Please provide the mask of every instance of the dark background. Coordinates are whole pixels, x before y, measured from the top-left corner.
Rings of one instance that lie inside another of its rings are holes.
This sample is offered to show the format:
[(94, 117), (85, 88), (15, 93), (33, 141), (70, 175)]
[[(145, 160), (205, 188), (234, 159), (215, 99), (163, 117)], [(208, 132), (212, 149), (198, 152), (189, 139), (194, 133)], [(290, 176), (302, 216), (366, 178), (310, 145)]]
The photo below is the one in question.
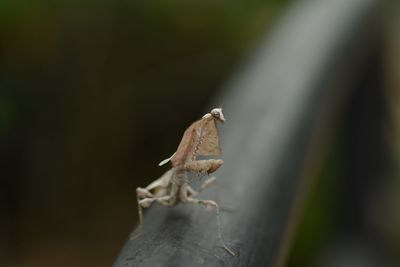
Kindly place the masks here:
[[(211, 99), (240, 65), (283, 12), (290, 1), (121, 1), (100, 0), (96, 1), (54, 1), (2, 0), (0, 6), (0, 266), (110, 266), (136, 221), (135, 187), (146, 185), (165, 171), (156, 164), (174, 152), (186, 127), (203, 114)], [(335, 195), (331, 185), (342, 168), (337, 151), (332, 149), (313, 189), (300, 226), (289, 262), (289, 266), (309, 266), (319, 258), (319, 248), (332, 236)], [(385, 139), (389, 145), (392, 160), (398, 163), (399, 139), (399, 87), (400, 39), (398, 23), (388, 18), (385, 49), (388, 83), (384, 101), (391, 118)], [(400, 195), (397, 164), (391, 164), (391, 171), (386, 172), (389, 178), (379, 193), (383, 195), (381, 206), (389, 208), (378, 221), (387, 222), (382, 227), (383, 235), (390, 236), (390, 248), (398, 252), (400, 248), (400, 218), (396, 214)], [(339, 129), (332, 146), (346, 147), (346, 143), (340, 142), (343, 132)], [(350, 127), (345, 122), (340, 127)]]

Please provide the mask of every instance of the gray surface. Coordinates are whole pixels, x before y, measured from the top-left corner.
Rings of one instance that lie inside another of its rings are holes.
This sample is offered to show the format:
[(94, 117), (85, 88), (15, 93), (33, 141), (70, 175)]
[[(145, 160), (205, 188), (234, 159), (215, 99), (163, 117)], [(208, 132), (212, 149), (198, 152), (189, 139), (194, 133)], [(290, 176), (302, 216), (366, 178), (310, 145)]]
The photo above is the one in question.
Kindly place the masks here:
[[(244, 66), (227, 85), (223, 93), (214, 103), (222, 104), (227, 121), (220, 129), (224, 164), (216, 174), (219, 182), (219, 193), (222, 204), (235, 207), (235, 212), (222, 212), (222, 218), (226, 242), (236, 251), (237, 256), (233, 257), (217, 245), (215, 213), (205, 211), (202, 207), (180, 205), (172, 208), (155, 205), (146, 212), (144, 232), (138, 239), (126, 243), (115, 263), (114, 267), (148, 266), (272, 266), (276, 263), (295, 198), (298, 192), (302, 172), (313, 134), (318, 126), (317, 120), (320, 112), (326, 108), (335, 94), (349, 86), (344, 77), (349, 73), (354, 74), (364, 55), (368, 50), (369, 34), (373, 33), (375, 0), (324, 0), (320, 1), (300, 1), (289, 10), (274, 30)], [(211, 191), (199, 196), (203, 198), (211, 198), (215, 195)]]

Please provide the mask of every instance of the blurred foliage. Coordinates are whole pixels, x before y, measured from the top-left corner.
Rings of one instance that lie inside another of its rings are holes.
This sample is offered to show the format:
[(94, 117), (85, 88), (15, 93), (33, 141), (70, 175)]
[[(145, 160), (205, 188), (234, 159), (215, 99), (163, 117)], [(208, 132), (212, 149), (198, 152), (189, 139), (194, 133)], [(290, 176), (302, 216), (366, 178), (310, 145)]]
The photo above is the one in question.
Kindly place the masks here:
[(343, 159), (344, 147), (344, 126), (342, 125), (332, 134), (331, 139), (323, 150), (323, 159), (320, 166), (315, 166), (314, 175), (311, 179), (310, 188), (306, 189), (308, 191), (304, 203), (299, 219), (293, 239), (292, 249), (288, 258), (287, 266), (318, 266), (315, 263), (318, 258), (335, 238), (335, 234), (337, 231), (337, 223), (338, 201), (339, 199), (338, 192), (340, 185), (340, 178), (344, 173), (344, 163)]

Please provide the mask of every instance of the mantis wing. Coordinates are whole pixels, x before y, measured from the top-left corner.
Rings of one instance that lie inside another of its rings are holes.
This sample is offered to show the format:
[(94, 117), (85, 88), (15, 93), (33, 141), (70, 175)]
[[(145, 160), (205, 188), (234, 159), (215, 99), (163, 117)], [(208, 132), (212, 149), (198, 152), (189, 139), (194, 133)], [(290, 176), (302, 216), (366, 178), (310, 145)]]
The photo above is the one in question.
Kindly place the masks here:
[(215, 155), (219, 155), (221, 154), (221, 150), (219, 140), (219, 135), (218, 130), (216, 126), (216, 122), (214, 119), (210, 119), (205, 121), (202, 127), (200, 141), (195, 152), (194, 156), (203, 155), (201, 156)]
[(179, 146), (174, 156), (172, 156), (171, 161), (174, 167), (185, 164), (187, 162), (193, 160), (200, 155), (204, 156), (215, 155), (221, 155), (221, 150), (219, 140), (218, 130), (216, 127), (216, 120), (212, 117), (207, 117), (199, 120), (194, 123), (186, 130)]

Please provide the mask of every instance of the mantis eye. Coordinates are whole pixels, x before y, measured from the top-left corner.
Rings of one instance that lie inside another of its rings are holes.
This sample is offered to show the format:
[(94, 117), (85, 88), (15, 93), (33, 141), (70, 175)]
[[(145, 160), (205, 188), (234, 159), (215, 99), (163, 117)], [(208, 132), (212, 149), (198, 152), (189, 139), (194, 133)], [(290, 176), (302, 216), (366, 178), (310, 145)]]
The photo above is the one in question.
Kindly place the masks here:
[(216, 108), (211, 111), (212, 116), (222, 122), (226, 121), (225, 120), (224, 116), (222, 112), (222, 109), (220, 108)]

